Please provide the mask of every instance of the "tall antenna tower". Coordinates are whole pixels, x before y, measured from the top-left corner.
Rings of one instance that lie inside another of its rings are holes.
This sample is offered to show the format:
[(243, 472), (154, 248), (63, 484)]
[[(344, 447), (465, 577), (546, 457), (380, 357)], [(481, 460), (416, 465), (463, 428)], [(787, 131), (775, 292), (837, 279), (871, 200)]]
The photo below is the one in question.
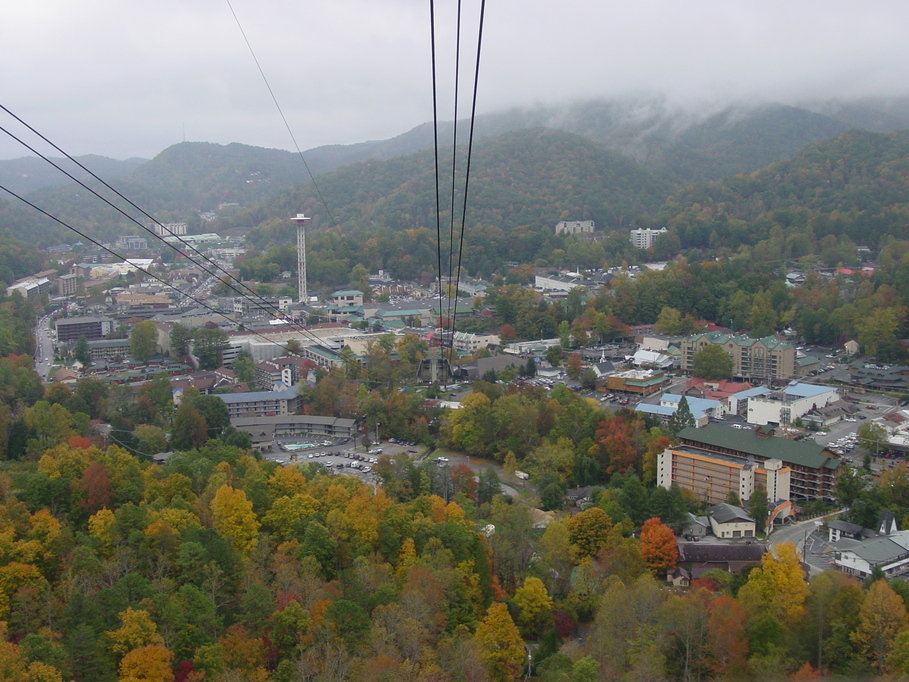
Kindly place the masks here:
[(297, 226), (296, 242), (297, 246), (298, 268), (298, 302), (304, 303), (308, 302), (306, 262), (305, 243), (305, 223), (312, 219), (300, 213), (291, 219)]

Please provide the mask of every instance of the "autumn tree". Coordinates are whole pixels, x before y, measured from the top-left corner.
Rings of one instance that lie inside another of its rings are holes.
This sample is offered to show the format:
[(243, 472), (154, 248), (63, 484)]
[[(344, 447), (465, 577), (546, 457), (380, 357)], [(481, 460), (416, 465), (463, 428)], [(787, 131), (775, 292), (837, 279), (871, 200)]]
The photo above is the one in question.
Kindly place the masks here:
[(672, 530), (661, 522), (658, 517), (646, 520), (641, 530), (640, 537), (641, 552), (646, 566), (655, 576), (664, 575), (674, 569), (678, 560), (678, 551), (676, 538)]
[(708, 633), (706, 649), (710, 669), (718, 676), (734, 678), (743, 672), (746, 664), (748, 649), (747, 641), (745, 637), (745, 614), (738, 602), (730, 596), (721, 594), (713, 598), (708, 604)]
[(235, 489), (225, 484), (218, 489), (211, 503), (211, 508), (215, 529), (221, 534), (230, 540), (238, 550), (246, 555), (256, 546), (259, 523), (253, 508), (244, 491)]
[(475, 636), (481, 651), (481, 656), (486, 664), (492, 680), (506, 682), (516, 678), (524, 659), (524, 643), (517, 628), (512, 620), (505, 603), (495, 602), (490, 605), (486, 615), (477, 626)]
[(131, 650), (148, 645), (162, 644), (163, 640), (157, 629), (156, 623), (152, 619), (147, 611), (139, 609), (128, 608), (118, 614), (121, 624), (120, 628), (106, 633), (111, 643), (110, 648), (115, 654), (123, 655)]
[(553, 601), (542, 581), (538, 578), (530, 576), (525, 579), (524, 584), (515, 592), (513, 603), (519, 609), (518, 619), (525, 632), (532, 636), (539, 634), (552, 613)]
[(133, 649), (124, 656), (120, 663), (119, 669), (121, 682), (170, 682), (175, 679), (171, 667), (173, 656), (171, 651), (161, 644), (151, 644)]
[(792, 624), (801, 617), (809, 590), (805, 580), (796, 548), (793, 543), (780, 543), (775, 549), (764, 554), (760, 565), (750, 572), (748, 580), (739, 592), (739, 598), (751, 618), (766, 614), (784, 624)]
[(606, 546), (610, 539), (610, 534), (613, 524), (609, 516), (600, 507), (592, 507), (571, 518), (568, 523), (568, 533), (574, 559), (579, 561), (588, 557), (595, 557)]
[(893, 647), (895, 638), (908, 627), (907, 612), (902, 598), (894, 592), (885, 579), (880, 579), (871, 584), (860, 610), (858, 626), (850, 638), (878, 673), (886, 672), (887, 659)]
[(204, 417), (199, 411), (187, 404), (182, 404), (177, 411), (172, 428), (171, 443), (175, 450), (188, 450), (200, 447), (209, 439), (208, 425)]

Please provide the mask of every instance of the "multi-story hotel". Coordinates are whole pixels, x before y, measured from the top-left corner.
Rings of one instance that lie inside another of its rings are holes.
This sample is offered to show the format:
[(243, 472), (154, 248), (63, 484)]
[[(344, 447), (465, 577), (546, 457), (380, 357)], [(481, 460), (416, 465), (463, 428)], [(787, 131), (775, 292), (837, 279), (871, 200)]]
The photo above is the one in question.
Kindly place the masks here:
[(731, 357), (733, 364), (732, 374), (736, 378), (766, 380), (787, 380), (796, 376), (796, 349), (791, 343), (781, 341), (773, 336), (756, 339), (743, 335), (733, 335), (715, 331), (689, 336), (682, 340), (681, 349), (682, 353), (681, 366), (682, 371), (691, 371), (695, 354), (707, 346), (718, 345)]
[(841, 462), (831, 451), (811, 441), (796, 441), (774, 436), (772, 429), (762, 428), (755, 430), (735, 429), (715, 423), (702, 428), (686, 428), (678, 433), (679, 444), (666, 450), (658, 456), (658, 483), (667, 488), (673, 483), (692, 491), (709, 502), (723, 501), (730, 492), (736, 492), (742, 500), (748, 499), (756, 486), (763, 485), (770, 500), (833, 498), (836, 478)]

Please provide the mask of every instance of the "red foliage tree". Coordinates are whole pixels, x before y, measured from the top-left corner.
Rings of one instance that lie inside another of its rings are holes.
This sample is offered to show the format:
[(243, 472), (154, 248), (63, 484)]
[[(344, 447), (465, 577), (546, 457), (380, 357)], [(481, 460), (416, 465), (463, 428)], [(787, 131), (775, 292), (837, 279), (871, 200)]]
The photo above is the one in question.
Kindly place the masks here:
[(450, 468), (450, 473), (453, 489), (455, 493), (462, 492), (471, 499), (476, 501), (477, 493), (477, 484), (474, 473), (466, 464), (461, 463)]
[(92, 447), (92, 443), (87, 439), (81, 436), (76, 435), (72, 435), (67, 439), (67, 443), (70, 448), (77, 449), (88, 449)]
[(90, 513), (110, 505), (111, 481), (103, 465), (96, 461), (92, 461), (84, 470), (80, 482), (85, 492), (85, 496), (80, 505)]
[(745, 669), (748, 652), (748, 646), (745, 636), (745, 614), (738, 602), (730, 596), (720, 595), (711, 600), (708, 605), (707, 652), (710, 659), (710, 666), (717, 677), (728, 676), (735, 677)]

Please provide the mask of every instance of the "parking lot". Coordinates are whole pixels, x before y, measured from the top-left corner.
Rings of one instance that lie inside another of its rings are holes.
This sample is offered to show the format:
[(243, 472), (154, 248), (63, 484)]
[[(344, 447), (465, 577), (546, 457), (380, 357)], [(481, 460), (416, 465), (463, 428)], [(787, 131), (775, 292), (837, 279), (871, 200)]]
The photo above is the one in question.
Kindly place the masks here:
[(262, 454), (264, 459), (286, 466), (291, 466), (306, 463), (316, 464), (325, 468), (326, 472), (333, 475), (356, 475), (368, 482), (377, 482), (373, 468), (382, 454), (392, 455), (404, 452), (413, 457), (417, 457), (426, 451), (424, 447), (414, 443), (391, 440), (366, 448), (353, 439), (326, 439), (301, 437), (285, 437), (277, 440), (275, 448)]

